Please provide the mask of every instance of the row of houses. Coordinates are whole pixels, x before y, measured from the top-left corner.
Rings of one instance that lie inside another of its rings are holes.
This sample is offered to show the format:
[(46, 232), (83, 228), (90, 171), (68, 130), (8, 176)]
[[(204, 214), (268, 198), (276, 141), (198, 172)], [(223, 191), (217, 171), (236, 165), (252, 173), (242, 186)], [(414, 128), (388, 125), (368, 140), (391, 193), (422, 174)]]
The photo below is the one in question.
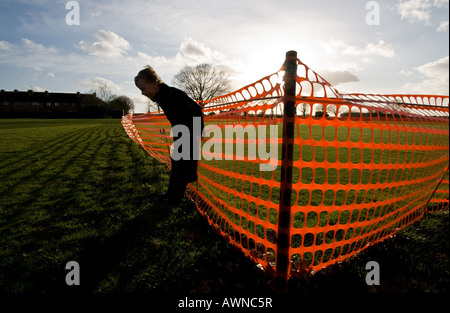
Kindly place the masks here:
[(75, 93), (55, 93), (47, 91), (43, 92), (37, 92), (32, 90), (24, 91), (15, 90), (13, 91), (6, 91), (2, 89), (0, 93), (0, 117), (26, 117), (30, 116), (45, 117), (61, 117), (65, 116), (70, 117), (80, 117), (95, 114), (96, 108), (100, 108), (104, 104), (102, 100), (98, 98), (95, 93), (91, 94), (83, 94), (79, 92)]

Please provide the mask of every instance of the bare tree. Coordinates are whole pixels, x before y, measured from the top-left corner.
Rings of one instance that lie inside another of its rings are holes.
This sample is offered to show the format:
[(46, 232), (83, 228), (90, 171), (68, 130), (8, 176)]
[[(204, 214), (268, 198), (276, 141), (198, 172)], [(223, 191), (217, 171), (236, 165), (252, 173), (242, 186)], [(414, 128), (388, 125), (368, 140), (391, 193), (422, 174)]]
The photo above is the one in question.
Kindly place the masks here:
[(306, 103), (301, 103), (297, 109), (299, 114), (300, 115), (304, 117), (306, 117), (308, 113), (309, 116), (309, 114), (310, 106)]
[(159, 104), (155, 102), (150, 99), (147, 99), (147, 106), (146, 104), (147, 113), (152, 112), (156, 110), (156, 111), (160, 111), (161, 110)]
[(119, 109), (123, 110), (124, 114), (127, 114), (133, 111), (134, 111), (134, 103), (129, 97), (125, 96), (115, 96), (108, 104), (109, 108), (112, 109)]
[(105, 83), (101, 83), (98, 87), (96, 91), (97, 97), (106, 102), (107, 103), (111, 101), (115, 98), (115, 96), (112, 92), (110, 87)]
[(95, 93), (98, 101), (90, 104), (92, 110), (93, 107), (97, 107), (95, 110), (98, 112), (102, 112), (103, 116), (111, 117), (111, 110), (123, 110), (124, 114), (127, 114), (134, 111), (135, 108), (134, 103), (129, 97), (123, 95), (119, 96), (113, 94), (112, 90), (109, 84), (105, 82), (99, 82), (96, 89), (90, 90), (89, 94), (90, 93)]
[(111, 89), (106, 82), (99, 82), (97, 89), (95, 89), (96, 96), (100, 99), (104, 101), (104, 105), (106, 112), (106, 116), (110, 117), (110, 107), (109, 103), (116, 97), (112, 92)]
[(183, 90), (193, 99), (199, 101), (206, 101), (212, 98), (229, 92), (230, 86), (229, 74), (225, 70), (220, 70), (209, 64), (201, 64), (193, 67), (189, 66), (184, 67), (174, 78), (172, 83), (177, 87)]

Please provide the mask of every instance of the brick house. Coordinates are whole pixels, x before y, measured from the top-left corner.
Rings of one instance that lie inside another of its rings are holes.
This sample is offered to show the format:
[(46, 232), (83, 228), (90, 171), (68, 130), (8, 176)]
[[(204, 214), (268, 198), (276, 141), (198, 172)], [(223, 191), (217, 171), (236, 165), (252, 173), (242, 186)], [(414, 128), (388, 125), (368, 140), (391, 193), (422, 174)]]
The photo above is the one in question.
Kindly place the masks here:
[(74, 115), (74, 116), (82, 112), (83, 108), (102, 101), (96, 97), (96, 94), (67, 93), (36, 92), (31, 90), (25, 91), (20, 91), (16, 90), (12, 91), (6, 91), (2, 89), (0, 93), (0, 116), (21, 116), (25, 115), (29, 116), (38, 115)]

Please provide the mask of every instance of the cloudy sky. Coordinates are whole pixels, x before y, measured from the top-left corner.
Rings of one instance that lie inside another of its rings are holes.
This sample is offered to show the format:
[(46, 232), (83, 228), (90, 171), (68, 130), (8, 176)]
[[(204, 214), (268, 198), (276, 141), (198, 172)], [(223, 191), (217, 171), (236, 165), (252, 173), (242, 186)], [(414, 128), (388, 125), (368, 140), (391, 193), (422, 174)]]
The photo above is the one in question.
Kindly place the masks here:
[[(53, 0), (1, 0), (0, 8), (0, 89), (63, 92), (86, 92), (96, 88), (101, 84), (107, 84), (115, 94), (129, 96), (135, 103), (137, 112), (144, 112), (146, 100), (134, 85), (133, 78), (142, 67), (149, 63), (155, 68), (166, 83), (171, 84), (173, 77), (182, 67), (206, 62), (227, 70), (236, 89), (277, 71), (282, 65), (286, 50), (296, 50), (300, 59), (330, 82), (339, 92), (441, 94), (448, 95), (449, 79), (449, 0), (382, 0), (376, 1), (354, 0), (150, 0), (107, 1), (103, 0), (57, 1)], [(76, 18), (79, 7), (79, 24)]]

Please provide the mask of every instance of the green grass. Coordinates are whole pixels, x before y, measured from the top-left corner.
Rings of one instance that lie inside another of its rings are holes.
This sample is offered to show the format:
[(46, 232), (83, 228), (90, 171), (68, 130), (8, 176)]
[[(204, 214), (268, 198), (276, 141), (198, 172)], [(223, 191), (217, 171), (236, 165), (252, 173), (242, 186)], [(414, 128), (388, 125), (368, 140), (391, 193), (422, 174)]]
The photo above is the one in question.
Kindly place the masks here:
[(0, 154), (1, 197), (0, 202), (0, 292), (52, 292), (71, 289), (65, 285), (65, 264), (72, 260), (79, 262), (81, 275), (81, 290), (88, 292), (104, 292), (119, 291), (142, 292), (156, 290), (189, 290), (197, 281), (198, 272), (208, 264), (212, 253), (219, 255), (223, 253), (219, 247), (225, 245), (218, 236), (206, 244), (206, 238), (214, 238), (208, 225), (189, 203), (185, 203), (182, 207), (171, 209), (155, 201), (155, 195), (165, 191), (168, 179), (167, 168), (149, 157), (141, 147), (130, 140), (118, 120), (0, 120), (2, 143)]
[[(167, 207), (155, 200), (157, 194), (165, 191), (168, 181), (168, 169), (151, 158), (140, 146), (128, 138), (118, 120), (60, 120), (0, 119), (0, 287), (0, 293), (25, 293), (122, 292), (137, 293), (160, 292), (218, 292), (267, 291), (270, 280), (248, 259), (213, 230), (192, 204), (186, 201), (174, 208)], [(398, 233), (394, 238), (370, 248), (351, 260), (331, 267), (305, 280), (294, 281), (291, 286), (292, 292), (338, 291), (363, 293), (374, 292), (448, 292), (448, 228), (448, 210), (427, 215), (423, 220)], [(372, 259), (378, 261), (381, 268), (381, 286), (373, 288), (365, 285), (365, 262)], [(65, 266), (70, 260), (80, 263), (81, 285), (68, 287), (65, 283)], [(270, 217), (273, 212), (266, 212)]]

